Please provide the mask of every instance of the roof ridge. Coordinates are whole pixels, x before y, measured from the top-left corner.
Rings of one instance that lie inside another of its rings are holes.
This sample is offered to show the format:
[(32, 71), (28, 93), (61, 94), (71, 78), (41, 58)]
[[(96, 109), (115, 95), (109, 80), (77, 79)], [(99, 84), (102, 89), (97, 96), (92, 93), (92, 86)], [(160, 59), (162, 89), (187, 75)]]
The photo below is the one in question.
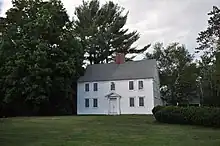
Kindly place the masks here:
[(141, 59), (143, 60), (129, 61), (122, 64), (111, 63), (103, 64), (105, 63), (99, 64), (94, 64), (87, 66), (86, 73), (85, 72), (84, 76), (80, 77), (78, 81), (80, 82), (104, 81), (124, 80), (135, 79), (140, 79), (151, 78), (155, 77), (155, 73), (157, 73), (153, 70), (157, 69), (156, 64), (156, 60), (154, 59)]

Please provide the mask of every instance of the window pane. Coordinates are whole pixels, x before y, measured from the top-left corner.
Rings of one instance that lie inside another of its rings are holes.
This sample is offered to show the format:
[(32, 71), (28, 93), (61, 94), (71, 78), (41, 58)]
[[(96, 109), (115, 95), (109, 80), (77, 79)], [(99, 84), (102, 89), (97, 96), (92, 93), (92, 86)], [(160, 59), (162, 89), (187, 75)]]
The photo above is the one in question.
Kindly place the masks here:
[(85, 84), (85, 91), (88, 92), (89, 90), (89, 84)]
[(143, 89), (143, 81), (139, 81), (138, 84), (139, 89)]
[(133, 81), (129, 81), (129, 90), (133, 90), (134, 88), (134, 86)]
[(144, 106), (144, 97), (139, 97), (139, 106)]
[(97, 99), (93, 99), (93, 107), (98, 107), (98, 100)]
[(134, 107), (134, 98), (130, 98), (130, 107)]
[(85, 107), (89, 107), (89, 99), (85, 99)]
[(115, 83), (113, 82), (111, 82), (111, 90), (115, 90)]
[(98, 83), (94, 83), (93, 85), (93, 89), (94, 91), (98, 91)]

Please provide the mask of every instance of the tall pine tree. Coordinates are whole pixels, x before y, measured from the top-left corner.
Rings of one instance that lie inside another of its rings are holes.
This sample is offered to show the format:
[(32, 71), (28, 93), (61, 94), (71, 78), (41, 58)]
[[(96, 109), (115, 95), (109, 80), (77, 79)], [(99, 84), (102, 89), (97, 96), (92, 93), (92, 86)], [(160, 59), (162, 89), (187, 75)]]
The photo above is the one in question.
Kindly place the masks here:
[(134, 47), (132, 47), (132, 44), (139, 39), (139, 34), (137, 31), (129, 32), (129, 30), (124, 27), (126, 23), (128, 15), (128, 12), (125, 13), (124, 9), (111, 1), (107, 2), (101, 6), (98, 0), (92, 0), (90, 1), (83, 1), (83, 4), (76, 8), (75, 14), (77, 18), (75, 24), (75, 31), (79, 36), (86, 55), (87, 55), (86, 59), (90, 62), (90, 64), (108, 62), (112, 60), (117, 52), (124, 53), (125, 55), (129, 53), (140, 53), (145, 51), (150, 45), (142, 49), (138, 50)]

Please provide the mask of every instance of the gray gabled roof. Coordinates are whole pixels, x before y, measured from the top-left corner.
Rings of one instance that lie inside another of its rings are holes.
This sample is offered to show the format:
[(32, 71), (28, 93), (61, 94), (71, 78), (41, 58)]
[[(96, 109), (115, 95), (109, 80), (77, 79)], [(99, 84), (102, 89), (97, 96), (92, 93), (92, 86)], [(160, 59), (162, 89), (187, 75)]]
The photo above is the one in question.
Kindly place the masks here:
[(139, 61), (129, 61), (122, 64), (111, 63), (107, 64), (98, 64), (90, 65), (88, 66), (84, 75), (78, 79), (78, 82), (85, 82), (104, 81), (123, 80), (135, 79), (139, 79), (152, 78), (155, 76), (156, 62), (156, 60), (143, 60)]

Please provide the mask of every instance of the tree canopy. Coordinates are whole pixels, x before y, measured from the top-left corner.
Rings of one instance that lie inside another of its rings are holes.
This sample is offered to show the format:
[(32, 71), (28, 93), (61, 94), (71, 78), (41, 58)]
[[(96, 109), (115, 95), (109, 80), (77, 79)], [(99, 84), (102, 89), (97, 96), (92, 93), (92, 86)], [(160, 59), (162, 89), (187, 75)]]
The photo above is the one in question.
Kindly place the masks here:
[(161, 91), (161, 95), (163, 99), (172, 104), (175, 105), (178, 103), (189, 103), (193, 98), (197, 98), (198, 96), (196, 91), (197, 89), (197, 83), (198, 70), (195, 63), (191, 62), (193, 61), (193, 57), (184, 46), (177, 43), (174, 43), (169, 45), (165, 48), (162, 43), (156, 43), (153, 48), (153, 52), (152, 53), (148, 53), (146, 54), (146, 58), (151, 59), (156, 59), (159, 71), (160, 79)]
[(115, 53), (119, 52), (124, 54), (133, 53), (140, 53), (145, 51), (149, 46), (149, 45), (142, 49), (138, 50), (131, 45), (139, 39), (139, 34), (136, 30), (131, 32), (127, 29), (125, 27), (128, 15), (128, 12), (125, 12), (123, 8), (116, 4), (111, 1), (107, 2), (103, 5), (100, 5), (100, 2), (97, 0), (92, 0), (90, 1), (83, 1), (83, 4), (77, 7), (75, 13), (77, 18), (76, 18), (74, 27), (76, 32), (79, 36), (81, 40), (81, 43), (84, 49), (84, 51), (87, 55), (86, 59), (90, 62), (90, 64), (108, 62), (114, 59)]
[[(129, 12), (111, 0), (102, 5), (98, 0), (83, 1), (82, 4), (75, 9), (75, 19), (70, 20), (65, 8), (60, 0), (12, 0), (13, 6), (7, 12), (5, 18), (0, 18), (0, 115), (14, 116), (21, 115), (47, 115), (70, 114), (75, 110), (76, 100), (76, 86), (77, 80), (84, 72), (83, 63), (88, 60), (91, 64), (108, 63), (112, 61), (117, 53), (132, 54), (146, 53), (146, 58), (151, 59), (156, 59), (159, 69), (161, 86), (160, 90), (163, 99), (172, 104), (183, 103), (188, 104), (194, 99), (201, 98), (202, 105), (209, 105), (220, 106), (220, 51), (220, 10), (216, 5), (209, 14), (208, 26), (206, 30), (200, 32), (197, 39), (198, 45), (197, 52), (204, 52), (199, 61), (195, 61), (194, 55), (189, 53), (186, 47), (177, 43), (173, 43), (165, 47), (162, 43), (156, 43), (153, 47), (153, 52), (145, 52), (151, 45), (149, 44), (141, 49), (137, 49), (134, 43), (139, 39), (140, 35), (138, 31), (130, 31), (126, 26), (128, 16)], [(127, 59), (132, 61), (132, 57)]]
[(204, 104), (211, 105), (216, 105), (220, 106), (220, 85), (219, 87), (220, 79), (220, 52), (219, 54), (220, 46), (220, 10), (217, 6), (213, 6), (213, 7), (212, 11), (208, 13), (210, 17), (208, 21), (208, 26), (206, 30), (200, 32), (197, 41), (199, 45), (198, 49), (197, 47), (197, 52), (203, 52), (203, 55), (201, 56), (200, 65), (200, 70), (201, 84), (203, 92), (203, 100)]
[(72, 101), (70, 97), (71, 90), (71, 79), (79, 74), (82, 67), (83, 55), (83, 51), (77, 38), (73, 31), (71, 22), (61, 2), (62, 1), (52, 0), (45, 2), (42, 0), (13, 0), (13, 7), (6, 12), (6, 24), (2, 36), (2, 41), (0, 51), (0, 56), (1, 60), (0, 64), (1, 81), (0, 79), (1, 90), (3, 97), (3, 101), (8, 109), (4, 109), (17, 114), (37, 114), (43, 114), (64, 113), (71, 112)]

